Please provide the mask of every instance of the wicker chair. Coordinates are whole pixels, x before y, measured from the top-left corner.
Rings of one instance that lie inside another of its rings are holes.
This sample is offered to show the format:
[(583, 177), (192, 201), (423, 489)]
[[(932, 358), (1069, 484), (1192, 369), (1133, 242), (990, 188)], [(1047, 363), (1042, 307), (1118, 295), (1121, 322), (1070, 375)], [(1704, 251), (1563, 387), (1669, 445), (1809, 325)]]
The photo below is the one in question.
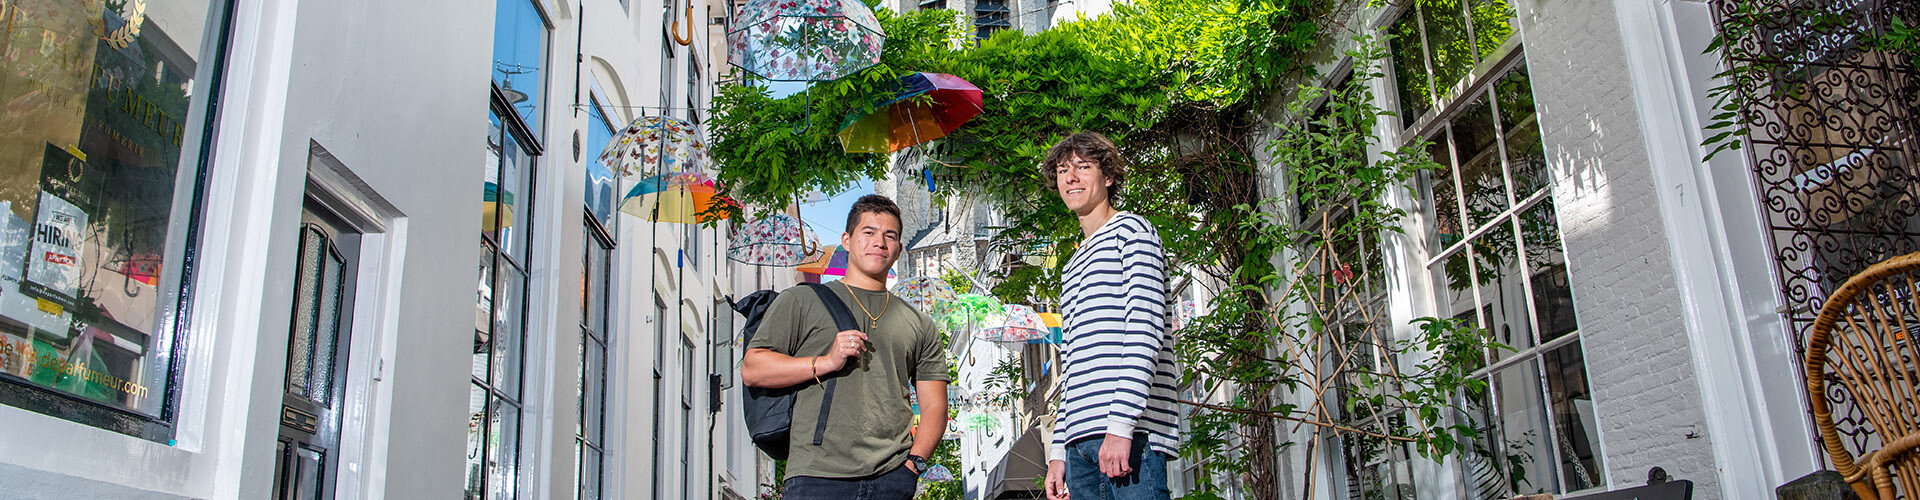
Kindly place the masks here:
[[(1820, 309), (1808, 341), (1805, 367), (1809, 400), (1826, 453), (1837, 471), (1844, 477), (1864, 500), (1893, 500), (1901, 490), (1910, 498), (1920, 493), (1920, 415), (1920, 349), (1914, 346), (1920, 327), (1920, 252), (1887, 259), (1848, 279)], [(1881, 449), (1856, 458), (1846, 448), (1835, 428), (1826, 396), (1828, 382), (1841, 384), (1863, 411), (1883, 445)]]

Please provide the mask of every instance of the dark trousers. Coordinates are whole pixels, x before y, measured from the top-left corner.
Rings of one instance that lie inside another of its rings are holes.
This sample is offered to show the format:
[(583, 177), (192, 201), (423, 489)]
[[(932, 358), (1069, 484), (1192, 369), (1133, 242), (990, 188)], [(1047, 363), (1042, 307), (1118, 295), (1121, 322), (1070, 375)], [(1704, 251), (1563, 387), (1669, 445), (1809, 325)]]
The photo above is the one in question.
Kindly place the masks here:
[(871, 476), (856, 478), (824, 478), (805, 476), (796, 476), (786, 480), (782, 500), (909, 500), (915, 496), (919, 476), (903, 465), (890, 471)]

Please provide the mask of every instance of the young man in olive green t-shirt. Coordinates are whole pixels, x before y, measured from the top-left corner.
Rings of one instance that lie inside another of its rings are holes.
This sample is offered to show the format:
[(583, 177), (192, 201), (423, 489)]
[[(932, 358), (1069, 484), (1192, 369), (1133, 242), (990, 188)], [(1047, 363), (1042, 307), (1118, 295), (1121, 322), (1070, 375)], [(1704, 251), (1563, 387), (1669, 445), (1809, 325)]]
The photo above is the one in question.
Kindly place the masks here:
[[(868, 195), (854, 203), (841, 244), (848, 253), (847, 276), (828, 285), (850, 309), (859, 329), (840, 331), (817, 294), (800, 286), (780, 293), (768, 307), (743, 359), (742, 382), (752, 387), (776, 388), (807, 384), (795, 397), (784, 498), (788, 500), (849, 500), (857, 497), (904, 500), (912, 497), (927, 461), (945, 430), (948, 369), (942, 342), (931, 318), (886, 291), (885, 280), (889, 269), (902, 251), (898, 206), (884, 196)], [(834, 378), (835, 386), (823, 441), (817, 446), (812, 441), (825, 391), (818, 382)], [(917, 429), (910, 431), (913, 418), (908, 399), (908, 386), (915, 388), (923, 416)]]

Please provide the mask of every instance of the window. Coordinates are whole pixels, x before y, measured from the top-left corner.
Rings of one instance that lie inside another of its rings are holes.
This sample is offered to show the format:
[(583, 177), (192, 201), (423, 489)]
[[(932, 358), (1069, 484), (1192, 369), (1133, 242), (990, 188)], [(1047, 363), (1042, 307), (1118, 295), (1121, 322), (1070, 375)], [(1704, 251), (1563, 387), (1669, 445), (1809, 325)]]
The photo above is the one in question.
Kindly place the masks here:
[[(210, 130), (213, 117), (189, 123), (188, 116), (217, 102), (217, 88), (194, 79), (196, 67), (224, 56), (223, 35), (201, 37), (201, 26), (225, 24), (217, 18), (230, 2), (218, 0), (148, 0), (145, 4), (0, 1), (0, 47), (12, 47), (0, 77), (0, 102), (12, 103), (0, 113), (12, 126), (0, 136), (0, 160), (10, 173), (0, 184), (0, 321), (0, 403), (162, 442), (171, 439), (173, 376), (184, 353), (174, 347), (188, 344), (175, 336), (176, 314), (190, 298), (181, 285), (181, 269), (194, 267), (186, 251), (198, 231), (199, 217), (186, 207), (197, 189), (176, 190), (177, 180), (198, 178), (209, 158), (187, 142), (190, 130)], [(175, 14), (163, 17), (145, 15), (149, 11)], [(190, 33), (183, 41), (168, 34)]]
[(483, 183), (475, 333), (472, 349), (466, 499), (505, 499), (518, 497), (520, 443), (519, 438), (525, 349), (529, 243), (534, 216), (530, 197), (541, 147), (537, 137), (544, 98), (540, 68), (545, 59), (547, 26), (538, 8), (528, 1), (508, 1), (498, 4), (489, 134), (485, 141), (487, 161)]
[(1466, 402), (1468, 423), (1481, 430), (1481, 441), (1463, 463), (1464, 478), (1474, 498), (1505, 498), (1512, 495), (1576, 491), (1601, 485), (1601, 464), (1592, 403), (1564, 257), (1527, 70), (1522, 59), (1490, 75), (1493, 82), (1445, 104), (1450, 121), (1432, 127), (1432, 156), (1445, 168), (1429, 173), (1425, 190), (1432, 220), (1429, 269), (1433, 276), (1441, 314), (1463, 319), (1491, 331), (1498, 341), (1516, 350), (1485, 353), (1485, 366), (1475, 374), (1491, 384), (1487, 396)]
[(994, 32), (1011, 27), (1010, 20), (1010, 11), (1007, 4), (1007, 0), (976, 0), (974, 11), (974, 24), (976, 28), (976, 39), (983, 40), (991, 36)]
[(1495, 56), (1512, 35), (1514, 11), (1506, 0), (1416, 0), (1387, 29), (1391, 39), (1389, 47), (1398, 88), (1399, 109), (1403, 127), (1410, 127), (1429, 111), (1437, 101), (1447, 98), (1456, 85), (1479, 64)]
[(652, 458), (652, 498), (665, 498), (663, 485), (664, 453), (663, 455), (665, 424), (664, 402), (667, 397), (664, 391), (664, 375), (666, 355), (664, 351), (667, 330), (666, 323), (667, 309), (663, 301), (656, 296), (653, 318), (654, 327), (653, 338), (655, 339), (653, 379), (654, 406), (652, 414), (654, 424)]
[(946, 0), (920, 0), (918, 4), (918, 10), (933, 10), (946, 8)]
[(695, 498), (693, 494), (692, 474), (693, 470), (691, 458), (695, 441), (693, 431), (694, 412), (693, 408), (695, 383), (694, 356), (694, 344), (692, 338), (695, 332), (687, 331), (682, 335), (678, 358), (683, 376), (681, 396), (682, 407), (680, 440), (682, 444), (680, 459), (682, 498)]
[(579, 416), (576, 428), (576, 450), (578, 458), (577, 500), (598, 500), (603, 492), (602, 466), (604, 458), (608, 353), (608, 315), (612, 252), (614, 245), (611, 238), (589, 212), (584, 225), (585, 245), (581, 283), (581, 359), (577, 385)]

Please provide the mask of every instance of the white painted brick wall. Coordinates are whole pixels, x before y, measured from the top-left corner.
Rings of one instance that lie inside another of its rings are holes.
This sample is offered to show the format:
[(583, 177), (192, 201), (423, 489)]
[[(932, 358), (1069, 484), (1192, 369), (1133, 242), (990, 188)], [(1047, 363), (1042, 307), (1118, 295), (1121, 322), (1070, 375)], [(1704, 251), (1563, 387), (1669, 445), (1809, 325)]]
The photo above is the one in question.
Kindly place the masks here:
[(1615, 489), (1643, 484), (1649, 468), (1659, 466), (1675, 477), (1696, 482), (1695, 499), (1712, 500), (1721, 496), (1677, 291), (1655, 192), (1648, 153), (1641, 138), (1620, 30), (1612, 2), (1589, 0), (1521, 0), (1518, 4), (1547, 156), (1555, 174), (1554, 196), (1568, 253), (1572, 285), (1599, 422), (1606, 473)]

